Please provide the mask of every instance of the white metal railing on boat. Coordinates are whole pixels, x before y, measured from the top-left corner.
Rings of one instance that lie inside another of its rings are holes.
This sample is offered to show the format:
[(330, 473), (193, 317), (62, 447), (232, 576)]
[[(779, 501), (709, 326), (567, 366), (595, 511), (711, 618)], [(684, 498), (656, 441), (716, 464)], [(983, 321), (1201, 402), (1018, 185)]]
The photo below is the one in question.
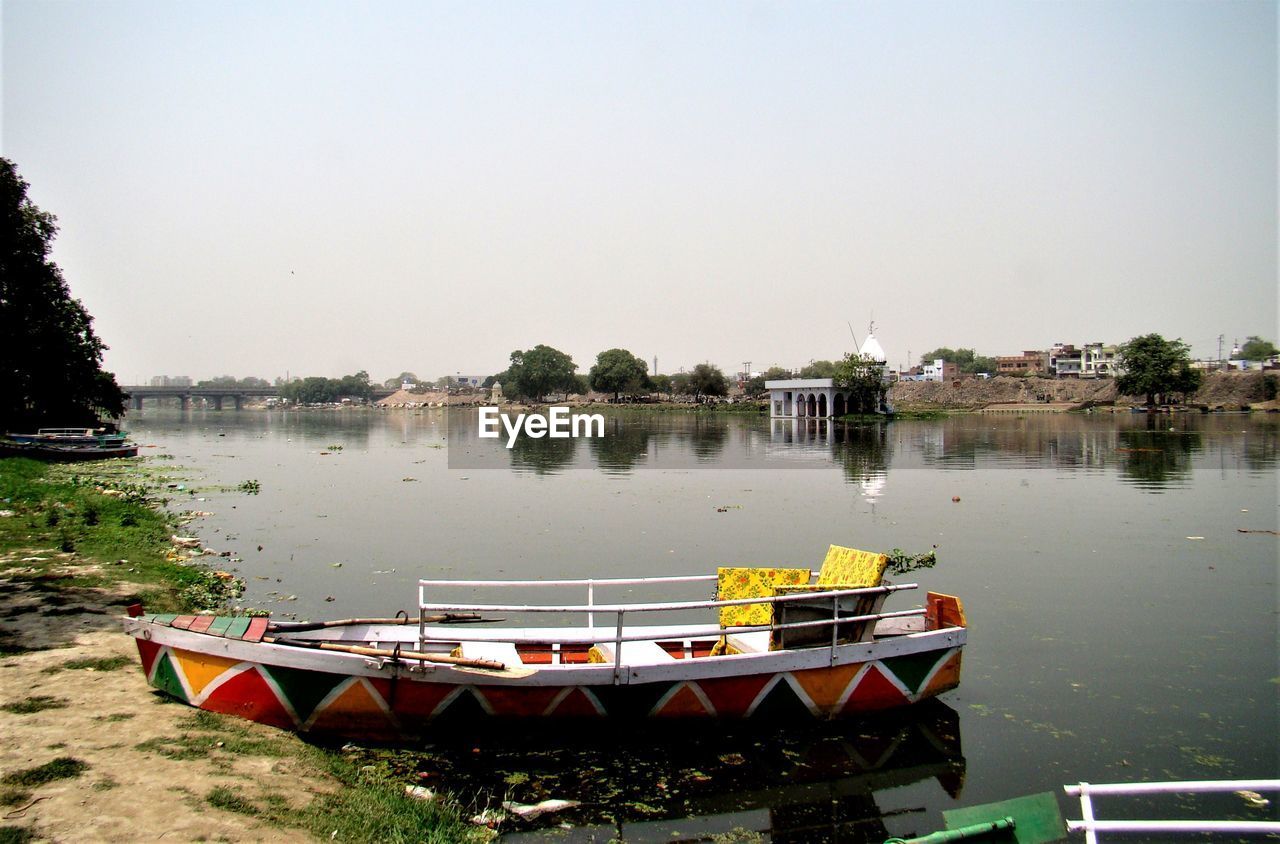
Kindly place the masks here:
[(1111, 795), (1126, 796), (1167, 793), (1244, 792), (1280, 791), (1280, 780), (1240, 780), (1099, 784), (1083, 783), (1063, 786), (1067, 795), (1080, 798), (1082, 820), (1067, 820), (1068, 831), (1084, 830), (1087, 844), (1097, 844), (1099, 832), (1134, 833), (1181, 833), (1214, 832), (1233, 834), (1280, 834), (1280, 821), (1168, 820), (1098, 820), (1095, 814), (1094, 797)]
[[(543, 580), (447, 580), (427, 579), (419, 580), (419, 604), (425, 603), (425, 586), (447, 587), (524, 587), (587, 586), (587, 605), (594, 605), (595, 586), (613, 586), (705, 582), (717, 580), (717, 575), (683, 575), (679, 576), (660, 576), (641, 578), (599, 578)], [(594, 614), (588, 611), (588, 628), (594, 628)]]
[[(623, 643), (688, 637), (723, 636), (745, 633), (813, 628), (831, 626), (830, 651), (833, 665), (841, 625), (868, 623), (883, 619), (925, 615), (925, 608), (884, 613), (880, 612), (840, 616), (840, 598), (884, 596), (894, 592), (919, 588), (915, 583), (846, 589), (816, 589), (788, 594), (720, 600), (681, 601), (609, 604), (594, 603), (594, 586), (599, 585), (630, 585), (717, 580), (715, 574), (661, 577), (527, 581), (513, 580), (419, 580), (419, 647), (424, 651), (428, 641), (457, 640), (454, 634), (428, 635), (425, 620), (428, 614), (459, 612), (509, 612), (585, 614), (588, 620), (587, 631), (594, 630), (594, 613), (606, 613), (616, 616), (613, 634), (615, 682), (619, 674)], [(625, 616), (630, 613), (656, 613), (764, 604), (775, 605), (802, 601), (811, 602), (831, 599), (832, 616), (828, 618), (750, 626), (720, 627), (709, 630), (706, 625), (686, 629), (665, 627), (632, 634), (625, 633)], [(565, 586), (586, 585), (588, 590), (588, 603), (579, 605), (468, 603), (433, 603), (426, 600), (426, 587), (488, 587)]]

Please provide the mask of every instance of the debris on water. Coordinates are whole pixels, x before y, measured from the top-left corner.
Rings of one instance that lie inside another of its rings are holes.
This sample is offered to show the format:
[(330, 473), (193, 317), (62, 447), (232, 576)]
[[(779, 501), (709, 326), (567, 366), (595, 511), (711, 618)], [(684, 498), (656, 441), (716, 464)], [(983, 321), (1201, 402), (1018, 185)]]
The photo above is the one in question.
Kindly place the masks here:
[(342, 561), (337, 563), (331, 564), (331, 567), (336, 568), (341, 568), (343, 565)]
[(548, 799), (535, 804), (522, 804), (510, 801), (503, 801), (502, 808), (525, 820), (532, 820), (544, 814), (561, 811), (581, 805), (579, 801), (559, 799)]
[(504, 813), (498, 810), (490, 809), (487, 808), (470, 819), (472, 823), (479, 826), (484, 826), (492, 828), (500, 824), (507, 817)]
[(1237, 796), (1241, 797), (1250, 808), (1263, 809), (1269, 806), (1271, 801), (1263, 797), (1258, 792), (1250, 790), (1239, 790), (1234, 792)]
[(403, 479), (402, 477), (402, 482), (413, 482), (417, 481), (417, 479), (413, 477), (404, 477)]
[(334, 596), (330, 595), (331, 596), (326, 596), (324, 600), (327, 602), (333, 602), (337, 599)]
[(1187, 536), (1186, 538), (1187, 540), (1196, 541), (1204, 540), (1205, 536)]
[(194, 548), (201, 545), (201, 539), (194, 537), (181, 537), (174, 535), (171, 536), (171, 541), (176, 545), (183, 548)]
[(953, 496), (952, 499), (953, 503), (959, 503), (962, 499), (958, 496)]

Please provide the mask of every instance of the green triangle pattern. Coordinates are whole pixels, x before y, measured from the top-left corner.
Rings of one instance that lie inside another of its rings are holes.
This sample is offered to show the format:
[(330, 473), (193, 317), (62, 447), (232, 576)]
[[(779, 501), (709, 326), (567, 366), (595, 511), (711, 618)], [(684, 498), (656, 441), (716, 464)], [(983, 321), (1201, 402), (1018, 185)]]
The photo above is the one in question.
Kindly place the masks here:
[(345, 678), (341, 676), (314, 671), (264, 665), (260, 668), (274, 681), (296, 714), (299, 721), (304, 722), (309, 718), (319, 703)]
[(925, 653), (889, 658), (882, 661), (882, 665), (886, 668), (913, 694), (917, 694), (925, 679), (938, 661), (939, 657), (938, 652), (927, 652)]
[(160, 658), (154, 670), (151, 684), (156, 688), (184, 702), (189, 703), (181, 679), (178, 675), (167, 649)]

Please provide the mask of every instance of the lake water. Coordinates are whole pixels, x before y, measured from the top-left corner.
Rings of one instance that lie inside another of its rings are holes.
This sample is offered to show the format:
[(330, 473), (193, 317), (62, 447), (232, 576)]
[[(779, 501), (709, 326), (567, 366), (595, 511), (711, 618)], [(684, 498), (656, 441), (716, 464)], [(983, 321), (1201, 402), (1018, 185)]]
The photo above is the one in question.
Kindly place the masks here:
[[(589, 799), (593, 805), (564, 814), (575, 829), (538, 832), (574, 841), (687, 841), (741, 827), (777, 841), (870, 841), (938, 829), (942, 811), (1076, 783), (1278, 776), (1277, 536), (1277, 418), (1273, 415), (973, 415), (862, 426), (687, 413), (612, 413), (603, 440), (527, 440), (514, 447), (473, 437), (475, 422), (440, 411), (188, 412), (147, 410), (126, 420), (145, 455), (171, 454), (199, 491), (177, 507), (213, 512), (196, 526), (209, 546), (234, 552), (249, 586), (243, 604), (314, 618), (414, 612), (418, 577), (566, 578), (708, 573), (723, 564), (819, 566), (828, 543), (918, 553), (937, 546), (938, 566), (899, 579), (963, 598), (970, 626), (961, 687), (922, 711), (817, 730), (708, 727), (676, 735), (600, 736), (594, 729), (563, 735), (449, 737), (414, 762), (435, 786), (532, 802), (544, 796)], [(1105, 804), (1113, 817), (1182, 809), (1238, 818), (1259, 817), (1236, 796), (1195, 802)], [(227, 491), (248, 479), (260, 482), (259, 495)], [(1079, 817), (1079, 807), (1062, 800), (1064, 815)]]

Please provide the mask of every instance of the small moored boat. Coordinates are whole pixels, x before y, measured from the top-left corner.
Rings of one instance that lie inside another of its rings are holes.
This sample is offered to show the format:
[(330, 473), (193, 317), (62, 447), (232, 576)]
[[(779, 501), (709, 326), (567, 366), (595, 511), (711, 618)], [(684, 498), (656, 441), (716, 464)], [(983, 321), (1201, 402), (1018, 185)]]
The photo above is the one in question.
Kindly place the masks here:
[[(192, 705), (298, 731), (383, 740), (415, 737), (456, 718), (836, 718), (912, 704), (957, 687), (966, 629), (962, 602), (951, 596), (928, 592), (923, 608), (884, 611), (886, 598), (917, 585), (882, 582), (886, 556), (832, 545), (820, 572), (786, 568), (720, 568), (716, 574), (673, 577), (524, 581), (420, 580), (417, 617), (294, 623), (243, 617), (143, 615), (137, 606), (123, 624), (136, 640), (149, 684)], [(535, 591), (550, 587), (585, 590), (586, 603), (544, 604), (445, 601), (434, 597), (444, 589)], [(596, 603), (596, 591), (616, 587), (674, 588), (716, 583), (715, 600)], [(507, 626), (506, 613), (526, 619), (579, 620), (578, 626)]]

